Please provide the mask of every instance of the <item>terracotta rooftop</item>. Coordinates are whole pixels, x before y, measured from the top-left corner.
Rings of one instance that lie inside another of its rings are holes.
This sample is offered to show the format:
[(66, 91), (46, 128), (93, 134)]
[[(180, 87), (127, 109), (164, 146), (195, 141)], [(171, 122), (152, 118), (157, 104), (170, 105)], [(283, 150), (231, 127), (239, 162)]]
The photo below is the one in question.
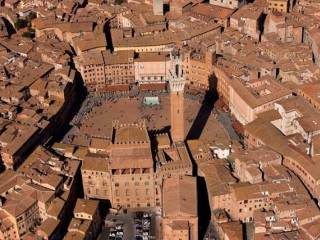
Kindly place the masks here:
[(306, 95), (306, 97), (311, 98), (311, 100), (317, 103), (318, 104), (320, 104), (319, 94), (320, 92), (320, 83), (311, 83), (313, 84), (308, 84), (302, 85), (299, 89), (302, 94)]
[(191, 11), (197, 14), (205, 16), (211, 18), (218, 18), (225, 19), (231, 16), (234, 11), (234, 10), (227, 8), (221, 7), (206, 3), (201, 3), (194, 6)]
[(247, 104), (253, 108), (263, 105), (282, 98), (286, 96), (291, 96), (291, 91), (287, 89), (278, 83), (270, 77), (264, 77), (256, 81), (252, 80), (247, 82), (239, 80), (240, 79), (235, 79), (231, 81), (231, 85), (234, 90)]
[(99, 171), (104, 172), (108, 171), (109, 167), (109, 165), (107, 159), (100, 157), (102, 156), (97, 155), (96, 157), (89, 157), (91, 156), (86, 157), (82, 160), (82, 164), (81, 169), (84, 171)]
[(164, 217), (176, 216), (178, 214), (188, 215), (192, 217), (197, 217), (198, 214), (197, 209), (198, 208), (197, 203), (197, 182), (196, 178), (189, 176), (185, 176), (181, 177), (177, 176), (173, 176), (168, 178), (164, 181), (163, 194), (163, 213)]
[(92, 216), (97, 212), (98, 208), (99, 202), (95, 200), (79, 199), (77, 199), (76, 205), (74, 209), (74, 214), (81, 213), (87, 214)]
[(37, 231), (43, 232), (45, 235), (50, 236), (52, 235), (57, 228), (60, 222), (60, 221), (49, 217), (49, 218), (46, 219), (40, 226)]
[(129, 124), (122, 124), (116, 126), (118, 127), (114, 127), (114, 130), (112, 142), (114, 144), (130, 144), (145, 143), (149, 143), (149, 137), (145, 126), (141, 125)]
[(110, 158), (110, 165), (111, 169), (123, 169), (138, 168), (136, 169), (143, 168), (147, 168), (145, 169), (153, 168), (153, 161), (150, 146), (144, 146), (146, 147), (141, 146), (137, 145), (138, 146), (121, 146), (113, 147), (111, 151)]
[(243, 232), (243, 227), (241, 223), (239, 222), (229, 222), (227, 223), (223, 223), (220, 225), (223, 231), (228, 238), (234, 240), (242, 240), (243, 238), (244, 233)]
[(274, 110), (264, 113), (260, 114), (257, 119), (250, 123), (245, 126), (245, 131), (257, 137), (262, 140), (264, 144), (278, 152), (284, 156), (289, 157), (297, 162), (306, 169), (306, 170), (316, 181), (320, 179), (320, 164), (316, 163), (310, 158), (306, 157), (297, 151), (289, 147), (289, 143), (287, 138), (275, 127), (269, 122), (279, 118), (278, 112)]

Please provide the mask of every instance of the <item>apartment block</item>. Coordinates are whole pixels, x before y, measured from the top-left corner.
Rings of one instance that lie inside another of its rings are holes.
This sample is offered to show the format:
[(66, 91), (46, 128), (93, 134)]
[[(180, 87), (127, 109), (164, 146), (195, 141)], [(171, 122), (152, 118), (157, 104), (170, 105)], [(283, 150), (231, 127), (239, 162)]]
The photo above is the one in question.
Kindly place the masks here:
[(245, 5), (245, 1), (239, 0), (210, 0), (210, 4), (218, 6), (227, 8), (232, 9), (236, 9), (240, 8), (244, 3)]
[(189, 176), (173, 176), (168, 178), (164, 181), (163, 192), (163, 205), (162, 232), (164, 240), (175, 239), (179, 239), (188, 240), (186, 239), (194, 240), (198, 240), (198, 233), (197, 192), (197, 183), (196, 178)]
[(184, 55), (183, 62), (183, 66), (186, 79), (188, 84), (193, 85), (200, 88), (207, 89), (214, 84), (210, 82), (213, 72), (213, 66), (215, 63), (215, 52), (208, 51), (197, 49), (193, 49), (188, 51)]
[(93, 90), (103, 91), (107, 90), (107, 86), (128, 85), (134, 82), (135, 73), (134, 68), (134, 55), (133, 51), (121, 51), (113, 53), (106, 51), (100, 52), (92, 52), (79, 56), (75, 59), (76, 67), (80, 72), (85, 84), (89, 91), (95, 91)]

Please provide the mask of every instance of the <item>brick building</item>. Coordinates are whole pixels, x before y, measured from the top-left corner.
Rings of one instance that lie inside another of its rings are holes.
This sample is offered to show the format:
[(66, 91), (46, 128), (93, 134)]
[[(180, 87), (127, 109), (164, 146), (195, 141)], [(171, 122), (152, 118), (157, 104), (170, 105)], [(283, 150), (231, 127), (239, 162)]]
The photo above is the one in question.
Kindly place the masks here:
[(128, 85), (134, 82), (135, 75), (134, 68), (134, 51), (120, 51), (112, 53), (109, 51), (102, 51), (100, 52), (93, 52), (85, 53), (79, 56), (75, 59), (76, 67), (82, 75), (85, 85), (89, 91), (104, 91), (107, 86)]
[(209, 87), (209, 79), (210, 77), (213, 73), (213, 66), (215, 62), (215, 52), (197, 49), (195, 50), (190, 50), (185, 52), (183, 59), (183, 65), (185, 77), (188, 83), (197, 87), (208, 89)]
[(187, 240), (198, 240), (198, 215), (197, 192), (197, 182), (195, 177), (187, 176), (182, 177), (176, 176), (172, 177), (168, 178), (164, 181), (163, 192), (163, 210), (162, 229), (163, 239), (166, 240), (176, 239)]
[(94, 198), (109, 199), (113, 206), (123, 206), (128, 208), (137, 207), (155, 207), (155, 193), (154, 178), (153, 161), (152, 157), (149, 137), (144, 123), (130, 124), (122, 124), (114, 122), (109, 155), (108, 159), (103, 159), (103, 155), (96, 159), (85, 157), (82, 169), (82, 174), (85, 196), (89, 198)]

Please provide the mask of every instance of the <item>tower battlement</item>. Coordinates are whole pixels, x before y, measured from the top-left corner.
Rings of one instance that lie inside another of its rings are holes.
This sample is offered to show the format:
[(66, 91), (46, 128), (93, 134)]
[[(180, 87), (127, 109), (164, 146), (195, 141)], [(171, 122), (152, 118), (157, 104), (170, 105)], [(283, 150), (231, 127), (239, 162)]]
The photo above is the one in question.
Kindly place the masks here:
[(172, 92), (183, 92), (186, 80), (185, 79), (183, 71), (182, 60), (182, 56), (178, 50), (174, 50), (170, 53), (170, 57), (171, 63), (169, 72), (170, 74), (169, 80), (170, 90)]

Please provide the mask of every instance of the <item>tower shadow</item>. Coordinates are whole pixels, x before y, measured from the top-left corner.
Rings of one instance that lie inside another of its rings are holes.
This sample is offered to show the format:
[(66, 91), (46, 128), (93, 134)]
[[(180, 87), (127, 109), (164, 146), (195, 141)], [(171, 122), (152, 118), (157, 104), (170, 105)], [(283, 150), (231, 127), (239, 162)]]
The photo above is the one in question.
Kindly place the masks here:
[(187, 140), (199, 139), (206, 124), (214, 107), (214, 103), (218, 100), (218, 95), (216, 89), (217, 83), (217, 79), (216, 77), (213, 73), (209, 78), (208, 80), (209, 86), (208, 90), (206, 90), (205, 95), (198, 113), (186, 137), (186, 141)]
[(207, 188), (205, 180), (203, 177), (197, 177), (198, 193), (197, 191), (198, 203), (198, 215), (199, 235), (199, 239), (204, 239), (205, 234), (209, 225), (211, 217), (211, 212)]
[(2, 19), (4, 24), (6, 25), (4, 26), (8, 29), (7, 30), (9, 37), (13, 34), (17, 33), (16, 32), (15, 28), (14, 27), (7, 19), (8, 18), (2, 17), (0, 18)]

